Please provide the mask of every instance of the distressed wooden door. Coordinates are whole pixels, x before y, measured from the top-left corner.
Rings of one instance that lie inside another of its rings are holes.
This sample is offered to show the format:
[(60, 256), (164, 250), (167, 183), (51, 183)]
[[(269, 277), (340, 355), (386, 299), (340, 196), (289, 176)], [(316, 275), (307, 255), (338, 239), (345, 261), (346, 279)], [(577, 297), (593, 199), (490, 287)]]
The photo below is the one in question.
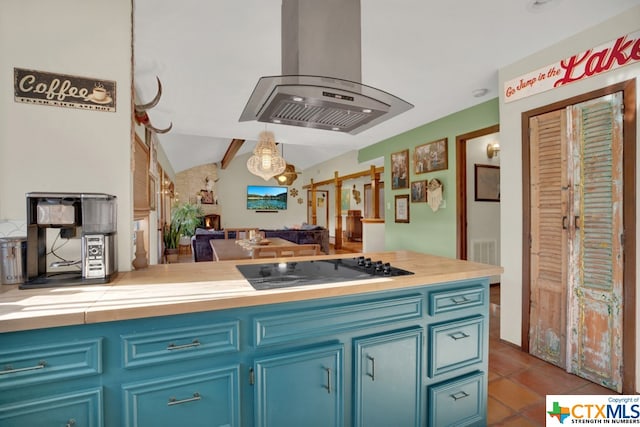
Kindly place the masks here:
[(617, 93), (575, 105), (569, 109), (570, 118), (569, 139), (573, 146), (572, 161), (574, 186), (573, 190), (571, 256), (569, 275), (569, 293), (568, 320), (570, 331), (568, 349), (567, 370), (619, 392), (622, 386), (622, 370), (623, 220), (623, 159), (622, 126), (622, 93)]
[(623, 228), (622, 129), (622, 95), (617, 93), (531, 118), (530, 123), (531, 134), (530, 161), (531, 248), (530, 321), (529, 347), (532, 354), (571, 372), (621, 392), (622, 354)]
[(567, 214), (570, 186), (568, 168), (568, 145), (566, 141), (566, 114), (563, 109), (530, 118), (531, 144), (530, 148), (531, 242), (530, 256), (531, 276), (529, 347), (530, 353), (557, 366), (565, 368), (566, 338), (566, 305), (568, 273), (567, 268), (569, 237), (568, 218)]

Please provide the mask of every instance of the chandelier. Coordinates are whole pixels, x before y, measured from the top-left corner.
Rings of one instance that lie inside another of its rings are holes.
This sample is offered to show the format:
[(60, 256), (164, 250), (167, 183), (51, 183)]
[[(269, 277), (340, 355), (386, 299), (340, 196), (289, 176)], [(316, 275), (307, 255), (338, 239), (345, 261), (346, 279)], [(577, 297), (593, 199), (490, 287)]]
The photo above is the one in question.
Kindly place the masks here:
[(261, 177), (266, 181), (275, 176), (280, 174), (285, 171), (286, 166), (286, 162), (280, 155), (277, 149), (273, 132), (267, 131), (262, 131), (259, 136), (259, 140), (253, 152), (254, 154), (247, 160), (247, 169), (253, 174)]

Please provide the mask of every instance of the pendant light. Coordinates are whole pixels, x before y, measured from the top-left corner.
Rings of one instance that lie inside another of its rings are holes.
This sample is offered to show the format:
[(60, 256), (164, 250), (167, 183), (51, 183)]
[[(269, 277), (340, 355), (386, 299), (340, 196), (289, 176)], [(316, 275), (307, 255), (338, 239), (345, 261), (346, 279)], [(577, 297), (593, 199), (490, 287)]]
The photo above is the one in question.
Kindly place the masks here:
[(275, 176), (280, 174), (285, 171), (286, 163), (279, 153), (277, 149), (273, 132), (267, 131), (262, 131), (259, 136), (259, 140), (253, 152), (253, 156), (248, 159), (247, 166), (249, 172), (262, 178), (266, 181)]

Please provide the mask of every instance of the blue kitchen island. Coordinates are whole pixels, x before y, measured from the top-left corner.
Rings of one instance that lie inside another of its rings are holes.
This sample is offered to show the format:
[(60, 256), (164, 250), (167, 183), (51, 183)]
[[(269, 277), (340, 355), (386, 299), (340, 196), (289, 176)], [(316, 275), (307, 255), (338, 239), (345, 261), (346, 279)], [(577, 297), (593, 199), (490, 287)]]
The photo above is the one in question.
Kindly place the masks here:
[[(0, 292), (0, 426), (219, 426), (406, 426), (485, 425), (487, 404), (489, 276), (502, 273), (501, 267), (401, 251), (366, 254), (415, 274), (395, 277), (380, 277), (256, 291), (238, 270), (237, 264), (266, 263), (260, 260), (161, 265), (122, 274), (111, 284), (23, 290), (10, 286)], [(300, 261), (355, 257), (346, 255), (295, 258)]]

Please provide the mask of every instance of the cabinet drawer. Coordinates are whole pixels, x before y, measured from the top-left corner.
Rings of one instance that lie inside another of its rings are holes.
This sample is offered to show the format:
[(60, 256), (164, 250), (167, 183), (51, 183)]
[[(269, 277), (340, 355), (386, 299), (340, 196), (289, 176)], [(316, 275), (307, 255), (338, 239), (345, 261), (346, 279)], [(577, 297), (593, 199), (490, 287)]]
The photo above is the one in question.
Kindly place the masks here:
[(484, 372), (477, 372), (470, 375), (462, 377), (433, 386), (429, 388), (428, 418), (430, 426), (486, 426), (486, 404), (485, 399), (486, 393), (485, 376)]
[(58, 381), (71, 378), (98, 374), (102, 372), (101, 338), (67, 343), (40, 346), (28, 346), (16, 348), (0, 349), (0, 389), (9, 388), (41, 383)]
[(439, 324), (429, 326), (429, 349), (430, 353), (429, 376), (432, 377), (482, 361), (484, 352), (483, 340), (484, 334), (484, 319), (481, 315), (471, 318)]
[(207, 426), (240, 426), (239, 366), (233, 366), (226, 368), (196, 372), (190, 374), (173, 376), (123, 386), (125, 421), (125, 426), (132, 427), (183, 426), (188, 425), (192, 427)]
[(102, 389), (99, 388), (72, 393), (50, 396), (30, 401), (0, 406), (0, 426), (19, 426), (40, 427), (61, 426), (78, 427), (82, 426), (99, 427), (103, 425)]
[(483, 306), (486, 301), (486, 294), (485, 287), (480, 283), (475, 285), (453, 290), (434, 291), (429, 294), (429, 312), (432, 316), (458, 310), (466, 309), (474, 307)]
[(340, 306), (330, 306), (273, 315), (258, 316), (254, 320), (254, 343), (256, 347), (297, 341), (313, 337), (328, 336), (339, 332), (361, 328), (421, 318), (423, 307), (423, 296), (418, 294), (401, 297), (390, 298), (359, 303), (347, 304)]
[(124, 367), (130, 368), (213, 355), (217, 354), (235, 352), (239, 351), (238, 335), (239, 323), (235, 321), (212, 325), (165, 330), (146, 333), (137, 333), (122, 336)]

